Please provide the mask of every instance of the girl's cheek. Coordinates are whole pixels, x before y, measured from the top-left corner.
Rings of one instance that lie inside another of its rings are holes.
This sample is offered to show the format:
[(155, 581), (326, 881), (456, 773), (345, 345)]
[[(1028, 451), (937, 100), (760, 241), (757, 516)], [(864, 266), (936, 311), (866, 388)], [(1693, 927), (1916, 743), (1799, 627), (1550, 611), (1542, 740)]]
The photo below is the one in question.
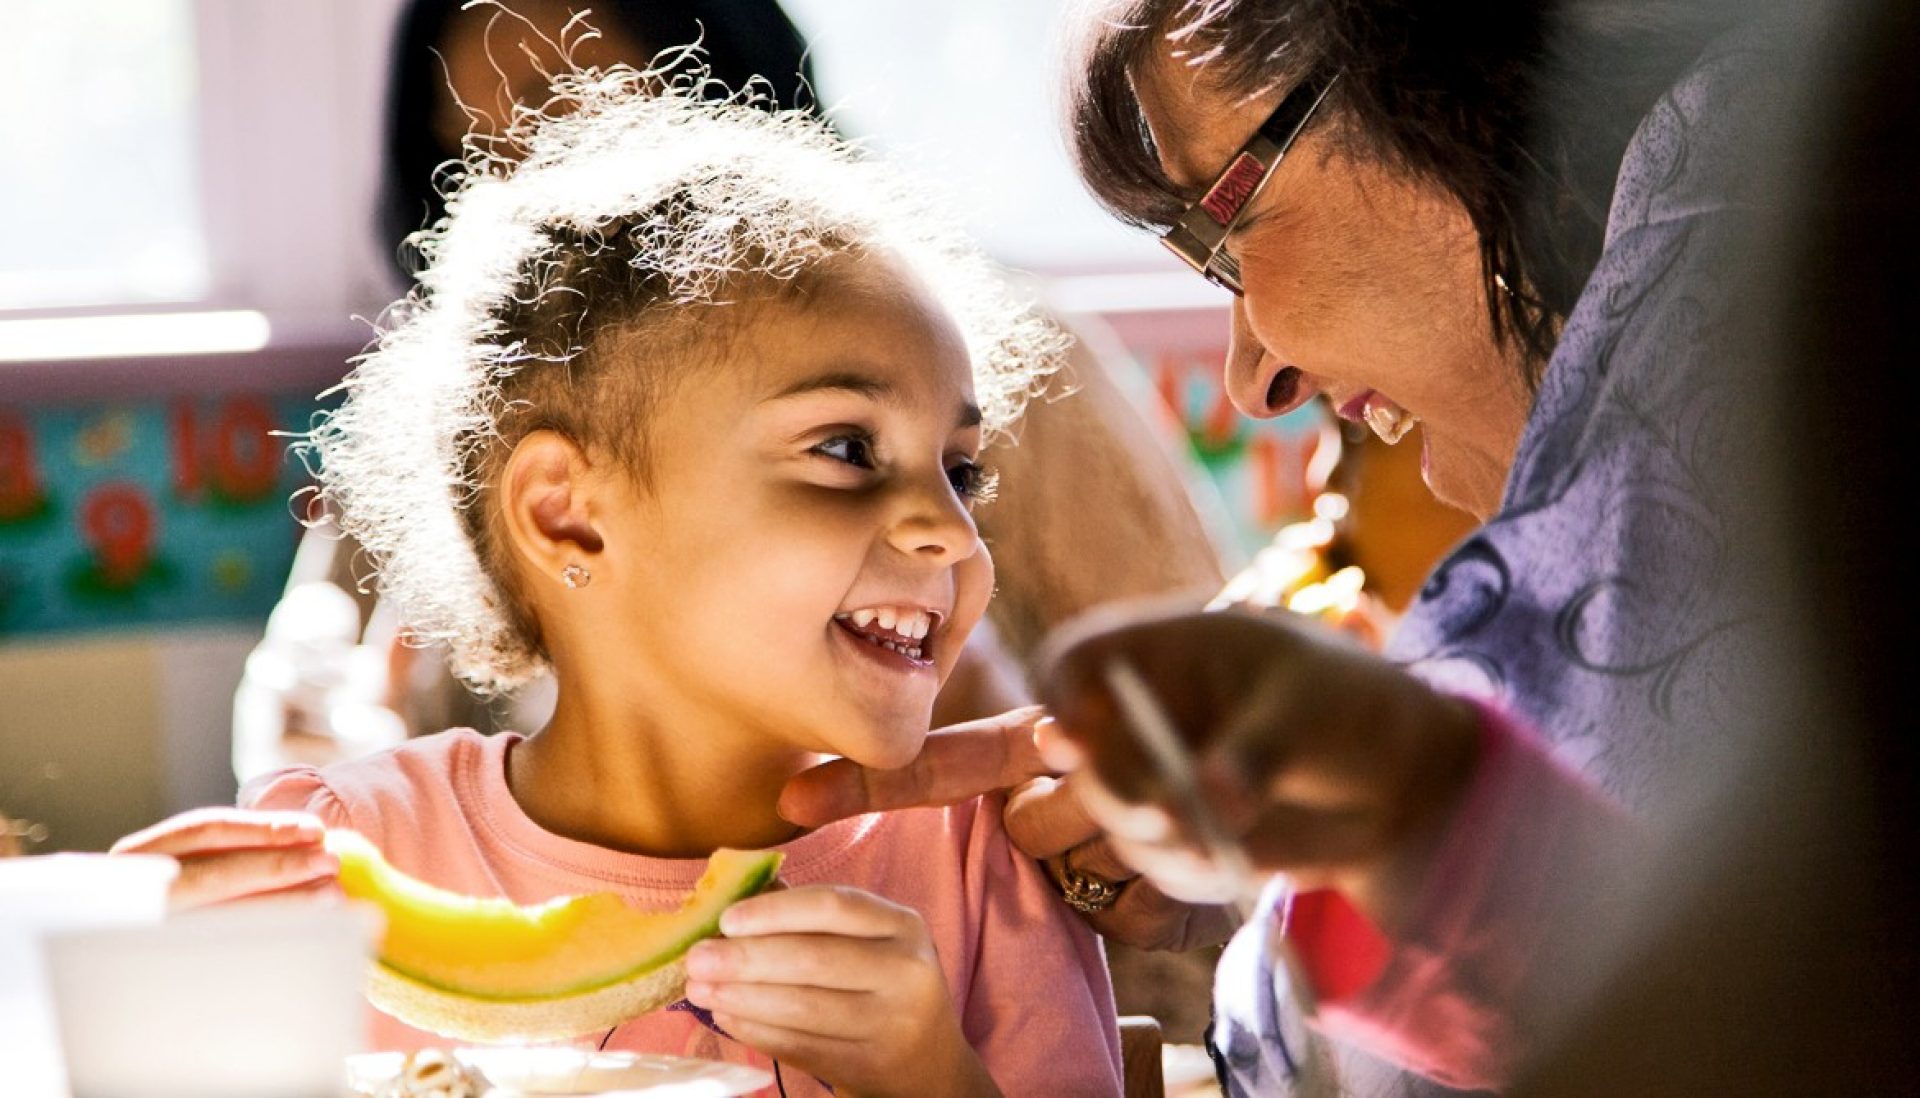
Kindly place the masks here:
[(952, 619), (948, 627), (947, 642), (936, 655), (943, 685), (955, 666), (966, 640), (984, 616), (994, 588), (995, 570), (990, 554), (983, 541), (974, 556), (956, 565), (954, 574), (955, 600)]
[(984, 614), (992, 596), (996, 575), (996, 570), (991, 553), (984, 540), (980, 540), (975, 555), (956, 566), (956, 617), (961, 612), (959, 608), (965, 606), (970, 609), (971, 617), (967, 624), (969, 631)]

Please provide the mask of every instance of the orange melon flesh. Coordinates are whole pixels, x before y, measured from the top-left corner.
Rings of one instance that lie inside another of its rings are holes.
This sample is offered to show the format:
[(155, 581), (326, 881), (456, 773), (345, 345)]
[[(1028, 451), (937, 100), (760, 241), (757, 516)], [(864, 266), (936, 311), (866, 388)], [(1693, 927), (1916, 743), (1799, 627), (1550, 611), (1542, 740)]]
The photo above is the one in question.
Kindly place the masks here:
[(341, 862), (340, 884), (348, 897), (377, 904), (386, 917), (386, 929), (369, 984), (369, 996), (377, 1006), (410, 1025), (465, 1040), (557, 1039), (616, 1025), (679, 998), (684, 980), (679, 961), (694, 943), (718, 933), (719, 914), (732, 903), (762, 891), (775, 879), (782, 857), (773, 852), (716, 851), (690, 897), (679, 910), (644, 913), (610, 892), (564, 897), (524, 908), (505, 899), (471, 897), (428, 885), (391, 867), (367, 839), (351, 831), (329, 830), (326, 844)]

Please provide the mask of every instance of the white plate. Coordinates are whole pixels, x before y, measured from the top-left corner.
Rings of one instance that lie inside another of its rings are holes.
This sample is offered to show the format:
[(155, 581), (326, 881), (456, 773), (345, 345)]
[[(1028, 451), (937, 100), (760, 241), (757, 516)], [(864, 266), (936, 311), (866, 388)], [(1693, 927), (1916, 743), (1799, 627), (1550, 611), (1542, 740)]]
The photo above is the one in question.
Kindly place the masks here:
[[(769, 1086), (773, 1080), (768, 1072), (743, 1065), (669, 1056), (559, 1048), (457, 1048), (453, 1053), (461, 1062), (481, 1072), (493, 1086), (517, 1095), (536, 1096), (564, 1095), (639, 1096), (650, 1098), (734, 1098)], [(396, 1078), (405, 1059), (402, 1053), (388, 1051), (347, 1057), (348, 1082), (358, 1093), (369, 1094)]]

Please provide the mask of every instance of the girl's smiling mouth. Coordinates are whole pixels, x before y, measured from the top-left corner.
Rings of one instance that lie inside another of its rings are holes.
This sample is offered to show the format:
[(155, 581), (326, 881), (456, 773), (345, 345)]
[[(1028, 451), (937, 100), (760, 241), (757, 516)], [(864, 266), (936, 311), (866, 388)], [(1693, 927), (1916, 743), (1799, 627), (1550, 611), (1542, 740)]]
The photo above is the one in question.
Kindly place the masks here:
[(945, 616), (939, 612), (912, 607), (880, 606), (838, 613), (834, 617), (834, 623), (862, 649), (886, 663), (913, 669), (933, 668), (932, 641)]

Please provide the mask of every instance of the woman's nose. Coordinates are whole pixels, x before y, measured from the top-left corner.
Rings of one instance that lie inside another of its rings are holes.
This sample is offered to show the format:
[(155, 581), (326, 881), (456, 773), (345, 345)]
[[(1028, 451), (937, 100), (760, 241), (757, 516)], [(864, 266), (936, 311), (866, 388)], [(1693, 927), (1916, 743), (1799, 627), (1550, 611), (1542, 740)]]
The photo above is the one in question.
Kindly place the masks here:
[[(1274, 403), (1273, 381), (1282, 366), (1269, 358), (1249, 320), (1245, 299), (1239, 296), (1231, 305), (1229, 340), (1225, 367), (1224, 382), (1229, 398), (1239, 411), (1252, 418), (1270, 418), (1279, 412), (1280, 405)], [(1290, 393), (1281, 396), (1283, 403)]]
[(937, 479), (915, 484), (908, 494), (904, 509), (888, 531), (888, 539), (896, 549), (920, 559), (946, 567), (972, 557), (980, 548), (978, 531), (968, 507), (952, 487), (943, 468)]

